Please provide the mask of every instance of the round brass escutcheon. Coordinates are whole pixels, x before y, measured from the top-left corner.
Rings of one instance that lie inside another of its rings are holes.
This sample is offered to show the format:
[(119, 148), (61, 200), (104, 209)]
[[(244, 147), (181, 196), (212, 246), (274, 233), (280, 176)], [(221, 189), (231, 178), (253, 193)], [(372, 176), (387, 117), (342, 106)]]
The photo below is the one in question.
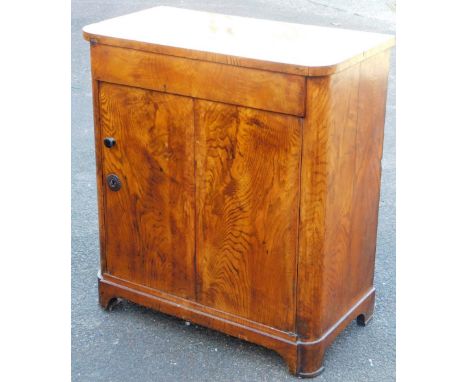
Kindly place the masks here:
[(109, 188), (113, 191), (119, 191), (122, 185), (120, 180), (118, 176), (114, 174), (108, 174), (106, 178)]

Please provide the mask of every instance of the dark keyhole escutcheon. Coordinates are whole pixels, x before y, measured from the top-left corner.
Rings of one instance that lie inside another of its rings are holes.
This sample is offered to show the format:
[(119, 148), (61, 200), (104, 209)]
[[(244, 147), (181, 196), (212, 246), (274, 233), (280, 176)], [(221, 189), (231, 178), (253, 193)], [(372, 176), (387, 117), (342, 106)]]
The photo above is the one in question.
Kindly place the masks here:
[(110, 189), (115, 192), (120, 190), (121, 186), (121, 182), (117, 175), (113, 174), (109, 174), (106, 178), (107, 179), (107, 183)]
[(116, 140), (112, 137), (107, 137), (102, 141), (104, 141), (104, 145), (108, 148), (112, 148), (116, 144)]

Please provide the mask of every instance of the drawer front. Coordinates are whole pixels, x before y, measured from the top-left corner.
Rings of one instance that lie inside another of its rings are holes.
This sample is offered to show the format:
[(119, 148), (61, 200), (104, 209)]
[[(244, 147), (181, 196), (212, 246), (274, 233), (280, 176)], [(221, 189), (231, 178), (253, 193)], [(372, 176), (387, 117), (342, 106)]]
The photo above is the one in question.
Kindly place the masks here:
[(104, 204), (106, 273), (125, 280), (186, 298), (194, 299), (194, 189), (193, 166), (194, 162), (193, 141), (194, 137), (193, 116), (193, 99), (108, 83), (99, 83), (100, 124), (102, 140), (102, 157)]
[(196, 263), (199, 301), (205, 305), (244, 317), (281, 330), (293, 332), (295, 316), (296, 255), (298, 231), (299, 173), (301, 150), (301, 118), (200, 100), (195, 100), (195, 121), (196, 199), (197, 234), (196, 245)]
[(305, 78), (301, 76), (239, 67), (134, 50), (97, 44), (91, 46), (91, 53), (94, 79), (108, 82), (144, 88), (198, 98), (299, 116), (304, 116), (305, 100)]

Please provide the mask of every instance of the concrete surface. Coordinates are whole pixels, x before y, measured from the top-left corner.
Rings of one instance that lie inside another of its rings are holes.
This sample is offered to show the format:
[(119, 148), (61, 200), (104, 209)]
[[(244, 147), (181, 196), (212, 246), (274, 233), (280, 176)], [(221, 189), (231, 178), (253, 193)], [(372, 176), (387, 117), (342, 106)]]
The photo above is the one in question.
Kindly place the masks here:
[[(187, 325), (183, 321), (123, 301), (109, 313), (98, 307), (96, 275), (99, 265), (98, 232), (89, 51), (88, 44), (81, 38), (81, 28), (86, 24), (161, 4), (271, 19), (389, 33), (395, 32), (394, 1), (342, 0), (288, 0), (262, 1), (258, 0), (188, 1), (171, 1), (73, 0), (72, 5), (72, 380), (97, 382), (164, 381), (294, 381), (282, 359), (274, 352), (196, 325)], [(378, 238), (375, 282), (377, 298), (374, 320), (366, 329), (352, 324), (339, 336), (326, 355), (324, 373), (313, 381), (360, 381), (392, 382), (395, 378), (395, 68), (393, 55), (388, 97)]]

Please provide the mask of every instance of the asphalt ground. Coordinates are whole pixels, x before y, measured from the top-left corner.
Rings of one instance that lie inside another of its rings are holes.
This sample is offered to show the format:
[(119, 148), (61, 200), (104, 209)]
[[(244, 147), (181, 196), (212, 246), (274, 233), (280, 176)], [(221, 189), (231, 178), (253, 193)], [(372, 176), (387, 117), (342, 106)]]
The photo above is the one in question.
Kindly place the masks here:
[[(279, 355), (272, 351), (184, 321), (123, 301), (114, 307), (112, 312), (103, 311), (97, 303), (97, 273), (99, 266), (99, 252), (91, 84), (88, 43), (82, 39), (81, 28), (90, 23), (159, 5), (168, 5), (252, 17), (395, 34), (395, 3), (391, 1), (296, 0), (292, 1), (170, 1), (74, 0), (72, 7), (72, 206), (72, 380), (89, 382), (173, 381), (296, 381)], [(395, 289), (395, 56), (393, 52), (389, 81), (384, 148), (382, 164), (382, 180), (376, 260), (375, 283), (377, 294), (374, 318), (368, 327), (359, 327), (354, 323), (342, 332), (327, 352), (324, 361), (325, 371), (313, 381), (353, 382), (374, 381), (383, 382), (395, 380), (395, 310), (396, 306)]]

